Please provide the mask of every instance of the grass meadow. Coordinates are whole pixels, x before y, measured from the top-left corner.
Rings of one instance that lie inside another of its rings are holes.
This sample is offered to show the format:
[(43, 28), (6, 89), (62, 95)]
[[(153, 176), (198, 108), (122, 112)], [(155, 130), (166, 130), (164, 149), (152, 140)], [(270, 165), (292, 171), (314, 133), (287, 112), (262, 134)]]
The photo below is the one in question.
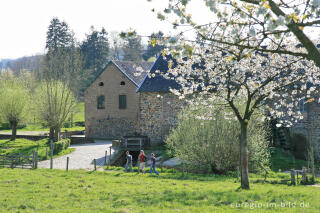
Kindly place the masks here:
[[(160, 177), (149, 175), (151, 174), (124, 173), (122, 169), (109, 171), (95, 171), (73, 170), (68, 172), (60, 170), (39, 169), (35, 170), (19, 169), (9, 169), (1, 168), (0, 173), (0, 212), (198, 212), (202, 213), (207, 212), (320, 212), (320, 188), (311, 186), (291, 186), (283, 184), (259, 183), (260, 177), (254, 174), (251, 178), (251, 190), (242, 190), (238, 188), (240, 183), (232, 176), (204, 175), (187, 174), (183, 176), (178, 172), (167, 171), (160, 173)], [(287, 174), (275, 175), (273, 179), (278, 179)]]

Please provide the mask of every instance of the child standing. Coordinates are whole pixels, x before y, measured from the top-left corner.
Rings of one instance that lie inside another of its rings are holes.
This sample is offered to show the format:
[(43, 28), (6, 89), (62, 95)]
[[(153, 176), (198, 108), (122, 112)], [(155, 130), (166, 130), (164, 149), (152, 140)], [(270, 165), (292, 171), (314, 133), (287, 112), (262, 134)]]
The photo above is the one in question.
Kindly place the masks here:
[(156, 167), (156, 159), (154, 153), (152, 153), (151, 156), (151, 163), (150, 170), (150, 174), (152, 174), (152, 169), (153, 171), (153, 172), (157, 174), (158, 177), (159, 175), (159, 174), (156, 170), (155, 165)]
[(145, 173), (144, 167), (145, 169), (145, 163), (147, 159), (146, 160), (146, 155), (145, 155), (143, 150), (141, 150), (140, 153), (138, 160), (139, 158), (139, 173), (140, 171), (144, 173)]
[(128, 150), (126, 153), (126, 161), (127, 159), (125, 167), (125, 172), (127, 172), (128, 165), (130, 168), (130, 172), (133, 172), (132, 167), (132, 154), (131, 156)]

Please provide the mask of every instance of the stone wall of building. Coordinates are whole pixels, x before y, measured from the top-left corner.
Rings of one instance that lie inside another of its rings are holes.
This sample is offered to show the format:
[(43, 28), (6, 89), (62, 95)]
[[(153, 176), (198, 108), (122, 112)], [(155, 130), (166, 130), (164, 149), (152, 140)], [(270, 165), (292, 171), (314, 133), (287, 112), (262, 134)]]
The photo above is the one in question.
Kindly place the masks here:
[[(136, 93), (137, 86), (122, 73), (114, 64), (110, 64), (106, 69), (91, 85), (85, 92), (85, 112), (86, 138), (120, 137), (125, 135), (132, 134), (137, 131), (137, 127), (139, 115), (139, 94)], [(127, 109), (119, 109), (119, 95), (126, 95), (126, 101)], [(105, 105), (104, 109), (98, 109), (98, 97), (102, 95), (105, 97)], [(125, 83), (125, 85), (121, 85), (121, 81)]]
[(151, 142), (153, 145), (160, 142), (163, 142), (165, 138), (169, 133), (171, 128), (175, 127), (177, 124), (177, 120), (178, 112), (182, 109), (183, 102), (174, 95), (170, 93), (161, 93), (145, 92), (141, 92), (140, 95), (140, 116), (139, 125), (140, 129), (139, 133), (150, 137)]
[[(316, 103), (312, 102), (314, 103), (308, 103), (306, 107), (307, 110), (303, 112), (304, 119), (301, 120), (291, 128), (290, 133), (291, 133), (291, 137), (293, 141), (297, 141), (299, 143), (299, 140), (294, 140), (297, 135), (302, 135), (306, 139), (309, 144), (310, 142), (314, 144), (315, 154), (316, 158), (320, 160), (320, 105)], [(295, 147), (299, 147), (299, 144), (295, 144), (294, 145)], [(301, 143), (300, 146), (301, 148)]]

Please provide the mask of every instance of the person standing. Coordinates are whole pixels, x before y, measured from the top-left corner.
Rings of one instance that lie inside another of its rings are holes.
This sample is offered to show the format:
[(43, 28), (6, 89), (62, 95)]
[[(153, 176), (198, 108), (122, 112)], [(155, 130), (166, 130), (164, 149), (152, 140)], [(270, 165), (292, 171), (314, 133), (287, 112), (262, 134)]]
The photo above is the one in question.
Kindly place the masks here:
[(156, 159), (154, 153), (152, 153), (151, 156), (151, 161), (150, 170), (150, 174), (152, 174), (152, 169), (153, 171), (153, 172), (157, 174), (158, 177), (159, 175), (158, 171), (157, 173), (155, 166), (156, 168)]
[(140, 171), (144, 173), (145, 173), (145, 169), (144, 171), (145, 165), (147, 160), (146, 155), (145, 155), (143, 150), (141, 150), (138, 158), (139, 160), (139, 173)]
[(131, 156), (128, 150), (126, 153), (126, 159), (125, 172), (127, 172), (128, 165), (130, 168), (130, 172), (133, 172), (132, 167), (132, 154)]

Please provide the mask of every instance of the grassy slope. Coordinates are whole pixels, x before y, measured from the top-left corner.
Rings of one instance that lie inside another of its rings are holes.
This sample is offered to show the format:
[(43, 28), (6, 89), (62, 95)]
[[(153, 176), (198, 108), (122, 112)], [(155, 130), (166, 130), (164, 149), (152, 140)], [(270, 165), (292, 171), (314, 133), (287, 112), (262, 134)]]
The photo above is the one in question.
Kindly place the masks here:
[[(75, 114), (74, 112), (73, 122), (84, 122), (84, 102), (78, 102), (75, 108)], [(44, 128), (39, 124), (27, 124), (27, 126), (23, 128), (18, 129), (17, 131), (49, 131), (49, 128)], [(80, 131), (85, 129), (85, 127), (77, 126), (75, 126), (71, 128), (62, 128), (62, 131), (68, 130), (66, 131)], [(0, 132), (5, 133), (11, 133), (11, 130), (0, 130)]]
[[(0, 196), (0, 212), (75, 212), (202, 212), (249, 212), (249, 207), (244, 207), (245, 202), (260, 204), (265, 206), (256, 209), (252, 212), (320, 212), (320, 192), (319, 188), (308, 186), (295, 186), (255, 183), (251, 184), (252, 189), (248, 191), (244, 190), (237, 190), (239, 183), (234, 181), (234, 178), (222, 176), (208, 176), (190, 175), (183, 179), (176, 173), (161, 173), (159, 178), (148, 174), (126, 173), (116, 171), (106, 172), (69, 171), (41, 169), (36, 170), (6, 169), (0, 169), (0, 191), (7, 196)], [(281, 202), (288, 204), (288, 202), (300, 204), (302, 202), (309, 203), (309, 207), (281, 208)], [(266, 207), (266, 203), (275, 203), (277, 207)], [(242, 208), (231, 208), (237, 204), (243, 204)]]
[[(24, 139), (16, 139), (15, 141), (5, 140), (0, 140), (0, 154), (8, 155), (13, 154), (18, 154), (20, 153), (26, 155), (32, 155), (32, 151), (38, 151), (38, 158), (39, 160), (43, 160), (45, 159), (46, 149), (47, 148), (49, 152), (49, 145), (47, 142), (48, 140), (46, 139), (35, 141)], [(72, 148), (68, 148), (68, 149), (60, 151), (59, 153), (54, 156), (56, 157), (68, 154), (74, 151), (76, 149)]]

